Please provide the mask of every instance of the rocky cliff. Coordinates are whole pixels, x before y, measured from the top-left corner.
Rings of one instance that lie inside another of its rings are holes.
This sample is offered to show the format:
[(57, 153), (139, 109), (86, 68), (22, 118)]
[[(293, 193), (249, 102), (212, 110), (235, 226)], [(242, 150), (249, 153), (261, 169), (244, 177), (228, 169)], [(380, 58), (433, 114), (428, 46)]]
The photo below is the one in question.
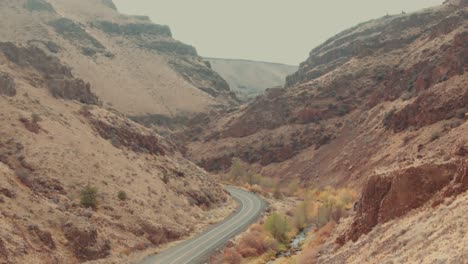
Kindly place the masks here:
[(201, 113), (206, 113), (214, 109), (224, 109), (238, 104), (235, 94), (231, 92), (227, 82), (210, 68), (198, 54), (194, 47), (173, 39), (170, 27), (152, 23), (148, 17), (125, 15), (119, 13), (112, 1), (91, 0), (79, 1), (35, 0), (7, 0), (0, 3), (0, 14), (5, 22), (0, 25), (0, 36), (3, 42), (11, 42), (40, 49), (49, 55), (59, 58), (65, 65), (70, 66), (70, 70), (76, 77), (88, 81), (92, 90), (102, 101), (104, 105), (111, 106), (129, 116), (160, 116), (167, 119), (182, 116), (190, 116)]
[[(467, 186), (466, 169), (468, 141), (468, 79), (467, 75), (468, 55), (468, 13), (466, 1), (449, 1), (443, 5), (413, 13), (388, 16), (360, 24), (338, 34), (312, 50), (308, 59), (300, 65), (299, 70), (287, 78), (287, 87), (271, 89), (241, 109), (216, 118), (192, 140), (186, 154), (206, 169), (223, 173), (230, 168), (232, 158), (237, 157), (250, 164), (251, 169), (286, 183), (298, 178), (304, 186), (323, 187), (328, 185), (341, 186), (347, 185), (362, 191), (362, 197), (356, 205), (354, 215), (347, 226), (339, 226), (341, 231), (331, 243), (324, 263), (364, 263), (376, 255), (385, 260), (382, 248), (355, 256), (354, 249), (364, 251), (372, 241), (384, 241), (388, 245), (398, 247), (398, 240), (385, 241), (390, 236), (398, 238), (392, 225), (409, 214), (415, 219), (414, 210), (422, 210), (427, 217), (426, 222), (437, 221), (439, 216), (429, 216), (437, 206), (464, 208)], [(466, 226), (458, 228), (462, 236), (451, 237), (455, 244), (462, 244), (460, 237), (466, 236)], [(414, 236), (422, 235), (417, 227), (411, 225), (406, 232)], [(441, 239), (430, 245), (437, 252), (443, 252)], [(394, 260), (415, 259), (400, 252), (400, 256), (392, 255)], [(378, 231), (370, 231), (383, 226), (387, 229), (386, 237), (381, 237)], [(441, 223), (440, 228), (445, 229), (456, 226), (455, 222)], [(427, 255), (427, 264), (437, 259), (437, 254)], [(449, 259), (454, 263), (463, 253), (458, 253)], [(338, 253), (331, 249), (345, 245)], [(422, 249), (422, 239), (417, 246)]]
[[(86, 1), (51, 1), (29, 0), (25, 1), (0, 1), (1, 21), (0, 34), (5, 41), (0, 43), (0, 263), (80, 263), (90, 261), (105, 263), (134, 263), (141, 256), (135, 253), (144, 251), (149, 254), (169, 242), (181, 239), (225, 217), (222, 205), (230, 201), (219, 184), (213, 181), (204, 170), (182, 157), (173, 143), (150, 130), (128, 119), (125, 114), (105, 106), (109, 103), (95, 94), (106, 90), (106, 80), (112, 79), (122, 68), (114, 60), (130, 50), (111, 51), (117, 44), (110, 41), (104, 33), (89, 33), (94, 26), (78, 22), (77, 17), (64, 18), (66, 8), (61, 5), (78, 3), (77, 12), (85, 12), (81, 8), (89, 8)], [(193, 78), (203, 79), (203, 88), (213, 89), (210, 99), (230, 90), (221, 78), (202, 65), (201, 59), (194, 55), (169, 55), (172, 51), (157, 53), (169, 66), (169, 61), (187, 63), (186, 70), (194, 71)], [(170, 42), (168, 28), (154, 25), (145, 22), (145, 26), (122, 26), (120, 34), (153, 35), (164, 35), (162, 42)], [(110, 1), (102, 1), (105, 8), (86, 9), (90, 12), (115, 12)], [(93, 73), (104, 80), (103, 87), (92, 77)], [(133, 91), (128, 90), (122, 97), (132, 96)], [(182, 75), (187, 73), (171, 70), (173, 74)], [(175, 44), (188, 50), (194, 50), (180, 44)], [(220, 90), (212, 84), (219, 81)], [(199, 76), (198, 71), (212, 79)], [(93, 0), (93, 5), (101, 3)], [(199, 79), (191, 79), (195, 84)]]
[[(373, 168), (403, 163), (412, 164), (412, 160), (427, 161), (434, 147), (426, 148), (428, 144), (448, 146), (443, 152), (451, 153), (450, 144), (440, 144), (435, 142), (445, 143), (454, 134), (463, 135), (467, 102), (466, 77), (467, 51), (466, 8), (447, 4), (442, 6), (410, 14), (390, 16), (360, 24), (333, 37), (312, 51), (309, 59), (302, 63), (298, 71), (287, 78), (287, 87), (270, 89), (245, 107), (215, 120), (199, 139), (193, 142), (189, 154), (198, 153), (192, 157), (208, 169), (217, 170), (228, 168), (232, 157), (239, 157), (252, 164), (258, 164), (264, 167), (263, 172), (267, 174), (279, 170), (284, 178), (299, 177), (305, 182), (314, 183), (350, 182), (363, 177)], [(405, 152), (404, 156), (393, 155), (397, 151)], [(456, 141), (462, 145), (465, 138), (460, 137)], [(205, 147), (220, 150), (205, 152)], [(399, 146), (398, 141), (406, 142)], [(393, 153), (388, 153), (391, 146)]]

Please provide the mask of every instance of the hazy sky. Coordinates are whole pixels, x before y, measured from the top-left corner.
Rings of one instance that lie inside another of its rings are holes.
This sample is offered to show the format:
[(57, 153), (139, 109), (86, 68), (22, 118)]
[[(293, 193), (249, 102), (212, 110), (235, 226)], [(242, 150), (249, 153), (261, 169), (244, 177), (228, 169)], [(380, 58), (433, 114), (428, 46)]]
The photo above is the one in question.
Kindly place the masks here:
[(175, 38), (184, 42), (195, 46), (201, 56), (211, 57), (245, 59), (294, 64), (298, 64), (306, 59), (310, 50), (330, 37), (343, 30), (364, 21), (390, 14), (415, 11), (423, 8), (441, 4), (444, 0), (288, 0), (137, 0), (114, 0), (120, 11), (129, 14), (148, 15), (155, 23), (169, 25)]

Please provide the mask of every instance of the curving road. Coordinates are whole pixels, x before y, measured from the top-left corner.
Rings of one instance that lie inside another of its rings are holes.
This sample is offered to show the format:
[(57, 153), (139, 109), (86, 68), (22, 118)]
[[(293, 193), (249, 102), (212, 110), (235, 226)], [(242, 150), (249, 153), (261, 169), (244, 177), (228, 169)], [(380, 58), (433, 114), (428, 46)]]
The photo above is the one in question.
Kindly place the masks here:
[(257, 196), (251, 193), (231, 187), (226, 187), (226, 189), (239, 203), (240, 207), (236, 213), (232, 217), (225, 221), (208, 230), (194, 238), (166, 250), (156, 255), (150, 256), (138, 264), (192, 264), (203, 263), (217, 250), (224, 246), (231, 238), (245, 230), (247, 227), (258, 219), (265, 209), (265, 203)]

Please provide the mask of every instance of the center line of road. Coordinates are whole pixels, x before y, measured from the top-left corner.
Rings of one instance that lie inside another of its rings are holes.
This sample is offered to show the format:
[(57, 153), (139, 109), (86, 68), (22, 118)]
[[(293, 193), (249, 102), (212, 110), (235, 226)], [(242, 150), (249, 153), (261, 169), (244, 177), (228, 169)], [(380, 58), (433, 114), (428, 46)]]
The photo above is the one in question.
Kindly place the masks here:
[[(179, 252), (186, 250), (191, 247), (195, 244), (200, 240), (206, 239), (206, 237), (208, 237), (213, 233), (223, 227), (221, 226), (220, 226), (213, 229), (199, 237), (180, 247), (169, 255), (162, 258), (158, 263), (166, 263), (165, 260), (170, 261), (172, 260), (168, 259), (173, 256), (177, 256)], [(246, 204), (248, 200), (245, 200), (244, 197), (243, 197), (239, 195), (237, 198), (242, 201), (241, 202), (241, 208), (239, 212), (243, 212)], [(230, 223), (241, 216), (243, 214), (240, 214), (235, 216), (227, 222), (224, 224), (228, 224)], [(239, 193), (236, 191), (232, 191), (232, 193)]]
[[(230, 232), (224, 236), (218, 239), (213, 243), (207, 247), (209, 248), (213, 246), (220, 241), (226, 237), (229, 237), (231, 234), (232, 233), (236, 231), (236, 229), (234, 229), (234, 230)], [(255, 202), (251, 200), (249, 201), (252, 201), (253, 206), (252, 207), (246, 215), (247, 216), (249, 216), (251, 212), (251, 211), (255, 211)], [(195, 259), (203, 253), (204, 252), (200, 252), (194, 256), (193, 255), (193, 259)], [(247, 223), (249, 219), (250, 221), (250, 218), (248, 218), (247, 221)], [(183, 263), (186, 264), (190, 262), (188, 262)], [(255, 216), (254, 214), (251, 218)]]
[[(223, 233), (228, 230), (232, 228), (231, 227), (239, 225), (239, 223), (243, 222), (245, 220), (243, 215), (243, 217), (232, 223), (223, 229), (220, 230), (214, 235), (210, 238), (206, 240), (197, 247), (187, 252), (170, 263), (171, 264), (177, 263), (177, 260), (182, 259), (186, 256), (188, 255), (198, 248), (202, 247), (203, 246), (208, 242), (213, 241), (211, 240), (215, 239), (215, 242), (209, 245), (204, 247), (205, 248), (209, 248), (214, 245), (221, 240), (229, 236), (231, 232), (227, 234), (226, 234), (220, 238), (217, 238), (216, 235)], [(248, 217), (251, 213), (251, 212), (255, 211), (255, 206), (254, 208), (255, 203), (250, 199), (248, 199), (249, 207), (251, 203), (251, 207), (249, 208), (247, 213), (245, 213), (245, 217)], [(202, 252), (192, 257), (196, 259)]]
[(232, 236), (239, 232), (249, 224), (254, 218), (258, 217), (262, 209), (262, 202), (258, 197), (248, 192), (230, 187), (225, 188), (240, 202), (240, 208), (237, 215), (232, 216), (232, 218), (205, 233), (200, 235), (192, 240), (175, 247), (162, 252), (160, 254), (149, 257), (140, 264), (181, 264), (196, 263), (202, 258), (203, 254), (207, 255), (212, 251), (216, 250), (217, 244), (228, 241)]

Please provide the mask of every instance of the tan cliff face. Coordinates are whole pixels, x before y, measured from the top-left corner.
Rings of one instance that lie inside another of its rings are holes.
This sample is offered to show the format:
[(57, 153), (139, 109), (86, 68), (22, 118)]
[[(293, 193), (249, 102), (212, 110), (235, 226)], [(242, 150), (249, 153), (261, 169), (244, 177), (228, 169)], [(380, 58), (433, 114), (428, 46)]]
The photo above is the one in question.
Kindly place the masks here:
[[(205, 171), (182, 157), (173, 144), (150, 130), (129, 120), (122, 113), (104, 108), (100, 100), (93, 92), (93, 86), (75, 76), (75, 72), (54, 56), (49, 55), (46, 47), (2, 42), (0, 48), (0, 224), (0, 263), (77, 263), (91, 261), (128, 263), (133, 253), (156, 247), (187, 236), (224, 216), (215, 216), (212, 210), (226, 203), (228, 199), (221, 186), (212, 180)], [(96, 189), (97, 204), (87, 208), (81, 199), (87, 186)]]
[(92, 91), (106, 104), (130, 116), (159, 116), (171, 118), (181, 115), (191, 115), (210, 111), (214, 109), (226, 108), (237, 104), (237, 100), (227, 84), (202, 58), (198, 56), (195, 48), (173, 39), (171, 29), (167, 26), (154, 24), (146, 17), (119, 14), (111, 1), (89, 0), (82, 1), (8, 0), (2, 1), (0, 13), (4, 22), (0, 27), (1, 40), (42, 48), (48, 53), (61, 59), (64, 64), (70, 66), (74, 75), (90, 82)]

